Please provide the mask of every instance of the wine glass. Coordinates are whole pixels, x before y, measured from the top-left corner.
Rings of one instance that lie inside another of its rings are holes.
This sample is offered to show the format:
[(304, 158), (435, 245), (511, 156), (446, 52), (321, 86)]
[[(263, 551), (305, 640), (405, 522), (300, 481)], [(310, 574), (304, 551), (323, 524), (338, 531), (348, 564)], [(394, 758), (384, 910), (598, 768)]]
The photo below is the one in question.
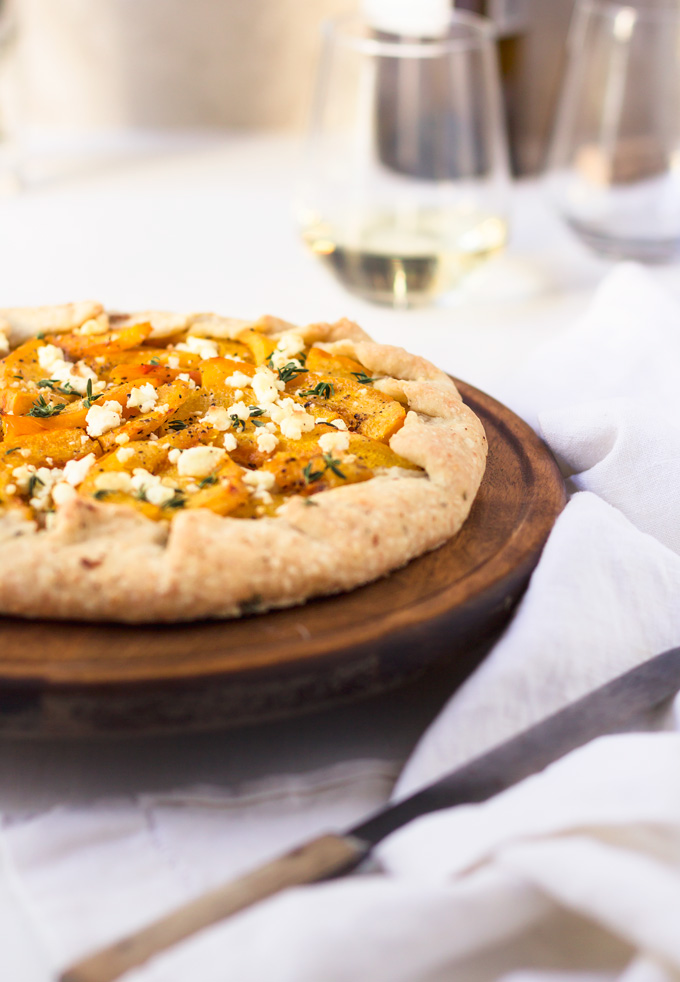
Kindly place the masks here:
[(454, 289), (471, 270), (502, 249), (507, 239), (509, 177), (494, 34), (490, 21), (469, 14), (454, 13), (437, 32), (425, 37), (406, 36), (378, 29), (354, 14), (327, 24), (297, 206), (303, 239), (348, 289), (370, 300), (399, 307), (425, 303)]
[(548, 186), (561, 214), (582, 240), (602, 255), (654, 262), (674, 259), (680, 250), (680, 6), (667, 0), (614, 3), (603, 0), (580, 0), (575, 10), (568, 46), (569, 57), (548, 158)]

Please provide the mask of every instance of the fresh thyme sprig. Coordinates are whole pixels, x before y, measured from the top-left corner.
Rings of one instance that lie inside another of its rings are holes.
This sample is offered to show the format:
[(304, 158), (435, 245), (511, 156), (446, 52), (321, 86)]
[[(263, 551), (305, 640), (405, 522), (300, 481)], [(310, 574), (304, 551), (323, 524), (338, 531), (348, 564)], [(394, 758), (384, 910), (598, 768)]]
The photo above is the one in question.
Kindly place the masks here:
[(323, 476), (324, 470), (314, 470), (311, 460), (303, 469), (303, 475), (306, 486), (317, 481)]
[(91, 408), (93, 401), (93, 393), (92, 380), (88, 378), (86, 388), (86, 395), (83, 403), (86, 408)]
[(321, 456), (324, 463), (323, 469), (314, 470), (314, 464), (310, 461), (303, 469), (303, 476), (306, 485), (314, 483), (322, 478), (326, 470), (330, 470), (341, 479), (346, 480), (346, 476), (340, 469), (341, 460), (333, 458), (332, 453), (328, 453)]
[(29, 476), (27, 487), (27, 490), (29, 497), (33, 497), (36, 485), (44, 486), (44, 482), (39, 478), (37, 474), (34, 473)]
[(66, 408), (66, 404), (60, 404), (52, 405), (48, 403), (42, 395), (33, 403), (31, 410), (26, 415), (38, 418), (48, 418), (60, 414)]
[(344, 480), (346, 479), (346, 476), (340, 469), (341, 460), (333, 458), (331, 453), (323, 454), (323, 459), (326, 465), (326, 469), (330, 469), (334, 474)]
[(283, 368), (278, 369), (279, 378), (282, 382), (286, 383), (300, 374), (304, 374), (307, 368), (301, 367), (293, 361), (286, 364)]
[(326, 382), (319, 382), (314, 388), (298, 391), (298, 395), (303, 397), (306, 396), (328, 399), (334, 394), (335, 390), (333, 384)]
[(48, 379), (43, 379), (38, 381), (38, 387), (41, 388), (45, 387), (65, 395), (73, 395), (78, 394), (71, 384), (67, 381), (60, 384), (58, 380)]
[(201, 489), (214, 485), (218, 483), (218, 478), (213, 474), (207, 476), (198, 482), (198, 487)]
[(376, 379), (368, 376), (363, 372), (353, 372), (352, 375), (356, 378), (359, 383), (368, 385), (376, 381)]
[(168, 424), (168, 428), (176, 432), (187, 428), (187, 424), (185, 421), (177, 419), (178, 420), (171, 420)]
[(186, 506), (186, 498), (183, 492), (178, 489), (175, 489), (175, 496), (169, 501), (162, 506), (165, 508), (178, 509)]

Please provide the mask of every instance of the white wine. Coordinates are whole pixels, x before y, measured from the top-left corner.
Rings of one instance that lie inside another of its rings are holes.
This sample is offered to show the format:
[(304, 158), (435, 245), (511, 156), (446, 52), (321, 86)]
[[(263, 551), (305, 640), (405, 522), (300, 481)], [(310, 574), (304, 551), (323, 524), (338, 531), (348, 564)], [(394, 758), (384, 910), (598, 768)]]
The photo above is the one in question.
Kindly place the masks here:
[(349, 290), (375, 302), (401, 307), (423, 304), (455, 288), (468, 273), (504, 247), (507, 239), (507, 223), (503, 218), (489, 214), (437, 210), (405, 215), (378, 213), (335, 223), (318, 221), (303, 228), (303, 238), (314, 254), (322, 258), (339, 279)]

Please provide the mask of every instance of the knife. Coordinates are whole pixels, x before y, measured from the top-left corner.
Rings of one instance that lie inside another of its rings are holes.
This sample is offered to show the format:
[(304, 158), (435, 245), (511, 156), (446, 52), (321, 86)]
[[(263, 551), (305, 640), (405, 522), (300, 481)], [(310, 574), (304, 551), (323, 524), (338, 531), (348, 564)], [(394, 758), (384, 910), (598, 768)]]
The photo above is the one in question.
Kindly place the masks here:
[(144, 928), (91, 955), (63, 972), (58, 982), (111, 982), (127, 971), (187, 937), (286, 888), (335, 877), (354, 870), (386, 836), (421, 815), (462, 804), (484, 801), (555, 761), (598, 736), (644, 728), (645, 716), (680, 690), (680, 647), (656, 656), (596, 690), (413, 795), (379, 811), (344, 833), (331, 833), (320, 836), (229, 883), (181, 907)]

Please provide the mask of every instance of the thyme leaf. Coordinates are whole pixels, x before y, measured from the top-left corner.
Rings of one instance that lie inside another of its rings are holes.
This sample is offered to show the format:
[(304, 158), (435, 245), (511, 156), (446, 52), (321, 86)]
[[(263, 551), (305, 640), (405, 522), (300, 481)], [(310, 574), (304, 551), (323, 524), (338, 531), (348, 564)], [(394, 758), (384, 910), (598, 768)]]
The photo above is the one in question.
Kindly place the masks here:
[(303, 475), (306, 486), (317, 481), (323, 476), (323, 470), (313, 470), (313, 465), (311, 461), (303, 468)]
[(198, 487), (201, 489), (214, 485), (218, 483), (218, 479), (215, 475), (211, 474), (204, 478), (198, 482)]
[(278, 369), (279, 378), (282, 382), (286, 383), (298, 375), (306, 372), (306, 368), (298, 366), (295, 361), (290, 361), (282, 368)]
[(46, 387), (53, 391), (55, 391), (65, 395), (77, 395), (78, 393), (73, 387), (70, 382), (66, 381), (60, 384), (58, 380), (48, 379), (42, 379), (37, 382), (39, 388)]
[(368, 376), (363, 372), (353, 372), (352, 375), (356, 378), (359, 383), (368, 385), (376, 381), (376, 379)]
[(331, 383), (323, 382), (319, 382), (315, 387), (307, 390), (300, 390), (297, 395), (315, 397), (325, 399), (331, 398), (335, 391), (334, 387)]
[(41, 394), (33, 404), (31, 409), (27, 415), (38, 418), (48, 418), (60, 414), (66, 408), (65, 404), (50, 405)]
[(86, 396), (83, 403), (85, 407), (89, 409), (92, 405), (93, 399), (92, 380), (88, 378), (86, 389)]
[(183, 492), (176, 488), (175, 493), (175, 497), (163, 505), (164, 508), (176, 509), (185, 507), (186, 503), (186, 498)]
[(239, 429), (244, 430), (246, 421), (242, 419), (236, 414), (231, 414), (229, 417), (235, 430), (238, 431)]
[(323, 455), (323, 459), (327, 469), (330, 469), (337, 476), (346, 481), (346, 475), (340, 470), (340, 466), (341, 461), (332, 457), (332, 454), (328, 453)]
[(187, 423), (182, 420), (171, 420), (168, 424), (168, 428), (176, 432), (180, 431), (187, 428)]
[(27, 491), (30, 498), (34, 495), (36, 485), (44, 486), (44, 483), (34, 472), (29, 478), (27, 487)]

